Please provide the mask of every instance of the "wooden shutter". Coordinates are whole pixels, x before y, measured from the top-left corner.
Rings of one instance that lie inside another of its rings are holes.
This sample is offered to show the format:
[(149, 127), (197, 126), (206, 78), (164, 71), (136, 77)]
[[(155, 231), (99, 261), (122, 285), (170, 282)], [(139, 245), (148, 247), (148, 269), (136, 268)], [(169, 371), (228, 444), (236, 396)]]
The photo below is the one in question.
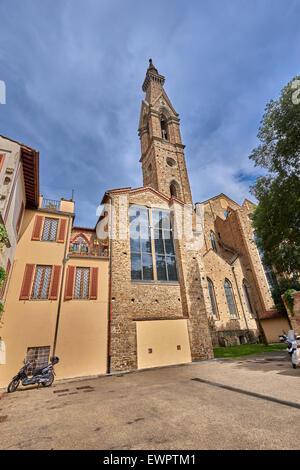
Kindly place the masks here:
[(90, 291), (90, 298), (91, 300), (95, 300), (97, 299), (98, 287), (98, 268), (91, 268), (91, 272)]
[(1, 170), (4, 162), (5, 156), (7, 154), (0, 154), (0, 172)]
[(38, 214), (35, 218), (35, 221), (32, 236), (31, 240), (35, 240), (38, 241), (41, 239), (41, 235), (43, 223), (44, 217), (42, 216), (38, 216)]
[(57, 242), (62, 243), (66, 242), (65, 241), (66, 230), (66, 226), (67, 220), (65, 219), (60, 219), (60, 222), (58, 231)]
[(18, 235), (19, 231), (23, 215), (24, 211), (24, 203), (22, 200), (22, 202), (18, 218), (16, 226), (16, 231)]
[(75, 273), (75, 266), (69, 266), (67, 270), (66, 280), (65, 287), (65, 300), (69, 300), (73, 298), (74, 283)]
[(11, 262), (9, 258), (7, 263), (6, 270), (6, 278), (1, 289), (0, 297), (2, 298), (5, 292), (6, 286), (8, 282), (9, 275), (11, 267)]
[(58, 297), (59, 285), (61, 270), (61, 266), (57, 265), (54, 265), (52, 271), (52, 276), (50, 288), (49, 293), (49, 299), (52, 300), (56, 300)]
[(35, 266), (34, 264), (26, 264), (25, 269), (22, 286), (21, 289), (19, 300), (29, 300), (30, 296), (31, 289), (33, 276), (34, 272)]

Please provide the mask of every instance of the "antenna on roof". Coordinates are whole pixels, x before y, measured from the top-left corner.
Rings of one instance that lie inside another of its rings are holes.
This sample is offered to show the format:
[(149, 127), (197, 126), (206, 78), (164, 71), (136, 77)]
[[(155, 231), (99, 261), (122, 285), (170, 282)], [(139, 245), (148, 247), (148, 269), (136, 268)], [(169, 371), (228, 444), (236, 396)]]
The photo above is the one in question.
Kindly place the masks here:
[(74, 201), (74, 189), (72, 189), (72, 199), (70, 200)]

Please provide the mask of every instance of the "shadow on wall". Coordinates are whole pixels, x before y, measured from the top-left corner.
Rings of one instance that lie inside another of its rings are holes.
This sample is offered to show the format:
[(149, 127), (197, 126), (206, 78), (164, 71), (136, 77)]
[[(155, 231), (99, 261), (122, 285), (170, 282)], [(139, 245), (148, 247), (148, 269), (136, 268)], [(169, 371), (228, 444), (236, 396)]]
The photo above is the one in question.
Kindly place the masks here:
[(243, 344), (253, 344), (262, 342), (262, 338), (258, 335), (256, 331), (252, 330), (248, 330), (240, 327), (239, 320), (231, 320), (226, 323), (221, 330), (217, 330), (215, 326), (215, 322), (213, 318), (209, 318), (209, 322), (210, 330), (212, 338), (213, 347), (226, 347)]

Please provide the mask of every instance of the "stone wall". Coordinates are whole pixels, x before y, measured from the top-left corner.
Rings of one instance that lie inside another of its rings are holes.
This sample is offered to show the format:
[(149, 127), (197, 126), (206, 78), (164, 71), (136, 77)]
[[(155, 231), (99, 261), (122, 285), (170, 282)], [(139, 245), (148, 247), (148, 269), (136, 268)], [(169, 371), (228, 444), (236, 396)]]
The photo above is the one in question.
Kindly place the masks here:
[[(241, 339), (250, 342), (256, 342), (261, 333), (257, 316), (265, 311), (263, 299), (267, 297), (270, 301), (267, 305), (271, 304), (269, 288), (267, 293), (265, 284), (257, 282), (257, 274), (254, 269), (257, 264), (260, 275), (263, 268), (258, 254), (256, 252), (253, 260), (253, 254), (248, 247), (249, 246), (257, 252), (256, 247), (252, 246), (253, 232), (249, 216), (253, 211), (254, 205), (250, 202), (241, 206), (224, 195), (220, 195), (203, 203), (204, 204), (205, 240), (202, 252), (205, 270), (213, 285), (217, 307), (217, 318), (213, 317), (210, 319), (211, 331), (214, 345), (235, 344), (240, 344)], [(228, 307), (224, 289), (224, 283), (225, 277), (230, 281), (238, 314), (236, 319), (231, 318)], [(252, 313), (249, 309), (243, 288), (243, 280), (247, 286), (251, 304)], [(213, 251), (210, 235), (211, 230), (215, 234), (217, 253)]]
[[(206, 312), (210, 309), (206, 280), (199, 252), (187, 250), (185, 240), (177, 240), (175, 244), (179, 277), (179, 282), (169, 283), (161, 283), (157, 281), (145, 282), (131, 280), (130, 249), (129, 230), (127, 237), (121, 240), (118, 236), (112, 242), (112, 292), (111, 315), (111, 371), (136, 369), (137, 365), (137, 358), (136, 321), (153, 320), (188, 319), (188, 323), (192, 360), (199, 360), (213, 357), (211, 340)], [(122, 195), (127, 194), (127, 211), (130, 203), (169, 210), (169, 202), (164, 197), (154, 194), (148, 187), (141, 190), (135, 191), (126, 190)], [(112, 192), (113, 202), (116, 214), (116, 227), (119, 227), (119, 207), (121, 194)]]

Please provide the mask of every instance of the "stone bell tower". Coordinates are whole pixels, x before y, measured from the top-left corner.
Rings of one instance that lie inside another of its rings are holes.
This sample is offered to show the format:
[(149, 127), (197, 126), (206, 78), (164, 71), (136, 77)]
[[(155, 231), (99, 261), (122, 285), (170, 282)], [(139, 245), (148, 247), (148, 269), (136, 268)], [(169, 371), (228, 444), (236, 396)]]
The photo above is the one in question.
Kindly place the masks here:
[(188, 176), (185, 161), (184, 148), (181, 139), (178, 115), (172, 105), (163, 87), (165, 80), (164, 76), (160, 75), (150, 59), (144, 82), (142, 88), (146, 94), (145, 98), (142, 102), (138, 132), (141, 140), (141, 159), (143, 175), (143, 185), (152, 187), (168, 197), (173, 196), (187, 204), (192, 204), (192, 199)]

